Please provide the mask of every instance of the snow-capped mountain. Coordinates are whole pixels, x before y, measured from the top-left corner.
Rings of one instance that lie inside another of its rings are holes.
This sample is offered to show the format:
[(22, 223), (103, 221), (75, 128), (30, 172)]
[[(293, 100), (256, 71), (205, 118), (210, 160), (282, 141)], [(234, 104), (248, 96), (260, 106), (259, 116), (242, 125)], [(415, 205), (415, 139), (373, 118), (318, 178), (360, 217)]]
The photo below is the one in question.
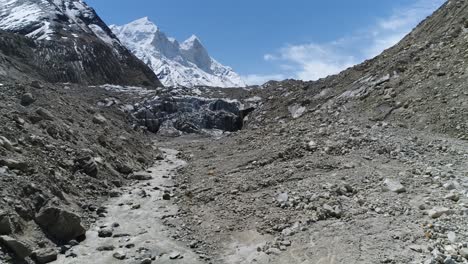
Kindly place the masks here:
[(35, 41), (35, 54), (39, 58), (34, 58), (35, 66), (43, 69), (48, 81), (59, 81), (84, 82), (92, 84), (106, 83), (121, 84), (141, 84), (157, 86), (161, 85), (156, 76), (149, 67), (137, 59), (118, 39), (92, 8), (87, 5), (83, 0), (0, 0), (0, 30), (23, 35)]
[(233, 71), (230, 67), (224, 66), (211, 57), (201, 42), (196, 36), (192, 36), (181, 44), (173, 38), (167, 37), (155, 24), (145, 17), (122, 26), (111, 25), (110, 28), (123, 44), (152, 69), (164, 85), (173, 87), (178, 86), (192, 87), (197, 86), (226, 87), (242, 87), (246, 86), (244, 82), (238, 74)]
[(90, 8), (83, 0), (0, 0), (0, 28), (7, 31), (16, 32), (38, 40), (51, 40), (58, 37), (78, 37), (77, 34), (83, 33), (92, 34), (109, 44), (118, 46), (120, 44), (118, 40), (95, 12), (92, 8)]

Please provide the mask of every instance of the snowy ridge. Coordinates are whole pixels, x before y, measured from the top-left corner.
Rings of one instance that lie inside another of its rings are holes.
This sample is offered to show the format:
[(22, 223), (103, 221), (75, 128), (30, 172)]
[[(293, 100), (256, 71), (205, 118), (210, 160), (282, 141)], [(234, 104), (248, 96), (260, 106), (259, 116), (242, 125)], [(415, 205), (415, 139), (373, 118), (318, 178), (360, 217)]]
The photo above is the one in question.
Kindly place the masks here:
[(196, 36), (192, 36), (181, 44), (173, 38), (168, 37), (153, 23), (149, 19), (145, 17), (122, 26), (111, 25), (110, 28), (123, 44), (145, 63), (150, 66), (164, 85), (170, 87), (182, 86), (189, 87), (201, 86), (222, 87), (245, 87), (246, 85), (239, 75), (230, 68), (221, 64), (209, 56), (207, 51), (200, 40)]
[(101, 19), (97, 15), (94, 10), (81, 0), (0, 0), (0, 29), (3, 30), (21, 34), (34, 39), (41, 40), (49, 40), (61, 38), (77, 38), (83, 34), (90, 34), (94, 35), (110, 45), (116, 47), (121, 45), (119, 41)]
[[(91, 7), (82, 0), (0, 0), (0, 33), (6, 32), (28, 37), (36, 42), (34, 46), (23, 48), (35, 55), (24, 59), (28, 64), (38, 68), (41, 76), (50, 82), (68, 82), (90, 84), (100, 84), (107, 83), (123, 85), (162, 86), (152, 70), (129, 51), (117, 38)], [(22, 47), (15, 47), (20, 53)]]

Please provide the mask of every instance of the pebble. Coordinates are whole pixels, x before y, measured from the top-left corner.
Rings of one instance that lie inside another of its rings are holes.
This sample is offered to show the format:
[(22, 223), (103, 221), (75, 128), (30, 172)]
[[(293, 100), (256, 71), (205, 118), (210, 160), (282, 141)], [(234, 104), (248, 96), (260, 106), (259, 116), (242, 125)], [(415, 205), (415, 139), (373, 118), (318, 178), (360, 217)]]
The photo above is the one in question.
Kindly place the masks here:
[(181, 254), (178, 252), (172, 252), (169, 256), (169, 258), (173, 260), (176, 259), (182, 258)]
[(139, 263), (142, 264), (151, 264), (152, 263), (152, 259), (150, 258), (146, 258), (144, 259)]
[(170, 200), (171, 198), (170, 194), (168, 193), (164, 193), (162, 197), (164, 201), (165, 200)]
[(124, 260), (126, 258), (126, 254), (119, 252), (115, 252), (113, 255), (114, 258), (120, 260)]
[(455, 243), (457, 239), (456, 235), (455, 233), (451, 231), (451, 233), (450, 231), (447, 235), (447, 239), (448, 238), (450, 242)]
[(115, 247), (112, 245), (108, 245), (104, 246), (101, 246), (96, 249), (99, 251), (111, 251), (115, 250)]
[(383, 188), (386, 192), (387, 191), (398, 193), (401, 193), (406, 192), (406, 189), (399, 181), (390, 179), (387, 178), (383, 183)]
[(113, 230), (109, 228), (103, 228), (98, 231), (98, 236), (102, 238), (111, 237), (113, 233)]
[(451, 210), (447, 208), (443, 207), (434, 207), (433, 209), (429, 210), (428, 214), (431, 218), (435, 219), (440, 217), (445, 214), (447, 215), (451, 214)]

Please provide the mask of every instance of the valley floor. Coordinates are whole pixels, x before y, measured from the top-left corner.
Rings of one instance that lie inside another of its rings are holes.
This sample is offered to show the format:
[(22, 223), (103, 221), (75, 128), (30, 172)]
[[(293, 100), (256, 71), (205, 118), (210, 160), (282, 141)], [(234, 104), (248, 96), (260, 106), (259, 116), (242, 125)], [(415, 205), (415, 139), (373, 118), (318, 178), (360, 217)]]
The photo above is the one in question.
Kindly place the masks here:
[[(416, 132), (409, 139), (404, 130), (385, 127), (386, 141), (379, 141), (382, 148), (397, 144), (401, 146), (400, 150), (389, 155), (372, 153), (363, 145), (345, 154), (329, 154), (316, 150), (305, 150), (301, 145), (293, 147), (281, 140), (291, 140), (291, 134), (285, 133), (276, 137), (260, 136), (262, 132), (253, 130), (215, 140), (211, 138), (178, 139), (160, 144), (179, 149), (183, 158), (190, 163), (177, 175), (180, 219), (172, 219), (171, 225), (177, 227), (176, 236), (189, 243), (197, 243), (202, 253), (212, 256), (212, 263), (423, 263), (433, 256), (444, 260), (451, 259), (466, 264), (466, 245), (468, 230), (466, 189), (468, 185), (467, 142), (447, 139)], [(378, 138), (382, 130), (375, 128), (368, 131)]]
[[(88, 240), (68, 253), (69, 258), (60, 258), (61, 263), (82, 263), (97, 260), (101, 263), (119, 263), (116, 257), (126, 256), (122, 263), (145, 263), (144, 258), (154, 259), (155, 263), (331, 263), (425, 263), (430, 259), (451, 260), (466, 264), (468, 224), (465, 213), (468, 208), (466, 192), (468, 167), (467, 158), (468, 144), (464, 141), (450, 139), (414, 132), (408, 137), (404, 129), (389, 127), (373, 127), (367, 131), (370, 143), (362, 143), (347, 151), (322, 151), (319, 142), (317, 147), (286, 143), (295, 141), (292, 133), (279, 132), (273, 136), (261, 136), (264, 131), (255, 129), (235, 133), (219, 138), (188, 136), (173, 139), (161, 138), (156, 141), (157, 147), (175, 149), (178, 153), (165, 149), (166, 158), (149, 170), (153, 178), (122, 189), (124, 195), (108, 202), (109, 214), (92, 228)], [(113, 238), (99, 238), (98, 231), (107, 228), (113, 229), (113, 235), (124, 233), (129, 236)], [(400, 150), (384, 152), (385, 148), (394, 149), (397, 144)], [(111, 228), (113, 222), (117, 222), (119, 227)], [(188, 163), (182, 168), (182, 159)], [(384, 135), (386, 140), (376, 140)]]

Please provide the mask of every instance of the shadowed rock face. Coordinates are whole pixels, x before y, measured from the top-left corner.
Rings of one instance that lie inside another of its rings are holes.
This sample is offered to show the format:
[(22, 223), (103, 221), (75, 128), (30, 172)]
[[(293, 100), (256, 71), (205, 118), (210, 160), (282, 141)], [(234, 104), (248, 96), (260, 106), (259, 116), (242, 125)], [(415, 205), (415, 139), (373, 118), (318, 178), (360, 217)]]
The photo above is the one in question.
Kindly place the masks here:
[[(94, 85), (104, 84), (108, 83), (122, 85), (162, 86), (157, 77), (148, 66), (142, 62), (123, 46), (117, 38), (91, 7), (81, 0), (11, 0), (0, 3), (0, 77), (5, 76), (19, 80), (23, 80), (25, 76), (33, 75), (49, 82), (67, 82)], [(13, 75), (11, 69), (16, 69)]]
[(228, 101), (221, 99), (210, 99), (194, 97), (164, 97), (148, 101), (142, 104), (134, 113), (134, 117), (139, 125), (147, 127), (150, 132), (156, 133), (163, 128), (168, 129), (175, 129), (182, 132), (189, 133), (196, 133), (201, 131), (201, 129), (216, 129), (233, 132), (242, 129), (244, 117), (250, 110), (241, 110), (241, 105), (236, 101)]
[[(114, 84), (126, 85), (161, 86), (153, 72), (144, 64), (126, 50), (121, 50), (120, 55), (107, 45), (93, 37), (72, 40), (75, 44), (70, 40), (33, 41), (17, 34), (13, 34), (0, 31), (0, 71), (0, 75), (6, 75), (10, 78), (24, 80), (25, 76), (33, 76), (41, 78), (49, 82), (66, 82), (96, 85), (109, 83)], [(11, 70), (15, 68), (16, 72)]]

